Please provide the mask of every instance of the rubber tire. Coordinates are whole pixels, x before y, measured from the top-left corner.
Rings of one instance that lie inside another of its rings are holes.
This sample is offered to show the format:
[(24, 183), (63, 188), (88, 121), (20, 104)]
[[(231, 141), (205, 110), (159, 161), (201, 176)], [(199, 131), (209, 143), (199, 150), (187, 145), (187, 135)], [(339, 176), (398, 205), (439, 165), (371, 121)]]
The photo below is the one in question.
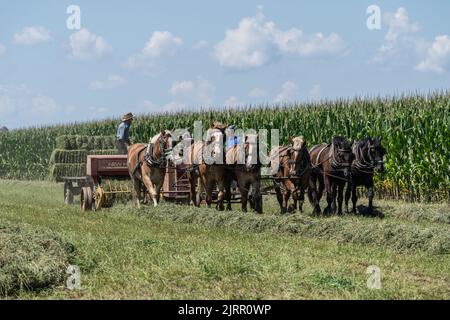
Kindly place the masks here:
[(72, 205), (74, 201), (74, 194), (72, 190), (72, 183), (67, 181), (66, 181), (64, 185), (64, 201), (66, 205)]
[(89, 187), (84, 187), (81, 189), (80, 200), (80, 204), (81, 210), (82, 212), (91, 211), (93, 206), (93, 202), (92, 189)]

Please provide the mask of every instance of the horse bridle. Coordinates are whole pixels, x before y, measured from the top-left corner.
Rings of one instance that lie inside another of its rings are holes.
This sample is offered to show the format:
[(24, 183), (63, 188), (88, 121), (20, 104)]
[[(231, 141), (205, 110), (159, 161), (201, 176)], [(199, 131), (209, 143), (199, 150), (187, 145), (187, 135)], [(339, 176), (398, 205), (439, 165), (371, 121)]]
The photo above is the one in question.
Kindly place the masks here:
[[(289, 145), (287, 149), (288, 158), (287, 163), (289, 165), (295, 165), (298, 160), (292, 159), (290, 155), (295, 154), (291, 151), (298, 152), (302, 151), (302, 147), (296, 148), (295, 148), (291, 145)], [(309, 161), (306, 161), (305, 157), (306, 153), (306, 148), (303, 148), (303, 151), (300, 160), (303, 160), (303, 164), (304, 164), (301, 171), (296, 171), (294, 176), (301, 177), (309, 167)]]
[(364, 172), (363, 170), (372, 170), (369, 172), (365, 172), (368, 173), (373, 173), (373, 169), (374, 169), (376, 165), (384, 163), (384, 161), (382, 160), (377, 160), (373, 159), (371, 152), (371, 150), (375, 149), (375, 145), (371, 145), (368, 141), (368, 144), (366, 144), (367, 148), (367, 156), (370, 160), (368, 162), (365, 157), (360, 145), (358, 143), (356, 146), (356, 158), (353, 164), (355, 168), (356, 168), (361, 171)]

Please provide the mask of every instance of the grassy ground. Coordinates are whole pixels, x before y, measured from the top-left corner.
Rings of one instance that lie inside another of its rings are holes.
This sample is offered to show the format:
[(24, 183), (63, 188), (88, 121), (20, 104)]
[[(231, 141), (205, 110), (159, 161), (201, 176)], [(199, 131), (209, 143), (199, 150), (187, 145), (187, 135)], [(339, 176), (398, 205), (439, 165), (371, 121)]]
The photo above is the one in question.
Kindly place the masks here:
[[(213, 216), (217, 212), (204, 208), (200, 209), (164, 204), (158, 208), (146, 207), (138, 210), (131, 205), (119, 205), (101, 212), (81, 213), (77, 206), (63, 205), (62, 186), (45, 182), (26, 182), (0, 181), (0, 219), (28, 224), (42, 231), (56, 232), (61, 238), (75, 245), (76, 253), (73, 263), (81, 267), (81, 290), (71, 291), (62, 286), (38, 293), (21, 292), (17, 298), (42, 298), (121, 299), (125, 298), (166, 299), (180, 298), (193, 299), (249, 298), (310, 299), (322, 298), (365, 299), (377, 298), (386, 299), (420, 299), (427, 298), (450, 299), (450, 254), (433, 254), (422, 249), (403, 252), (393, 247), (367, 243), (347, 243), (345, 239), (307, 237), (274, 230), (256, 232), (230, 226), (218, 226), (211, 223), (185, 223), (168, 217), (176, 212), (186, 216), (195, 211), (204, 216)], [(358, 225), (363, 228), (389, 223), (411, 230), (435, 230), (440, 233), (450, 231), (448, 204), (422, 205), (377, 201), (378, 209), (385, 215), (385, 219), (360, 217), (324, 218), (304, 217), (319, 224), (334, 222)], [(371, 264), (381, 268), (382, 290), (368, 290), (366, 269)], [(265, 202), (265, 213), (262, 218), (285, 219), (270, 216), (278, 212), (274, 202), (270, 200)], [(239, 212), (230, 212), (230, 217), (243, 217)], [(308, 214), (311, 210), (307, 205), (305, 210)]]

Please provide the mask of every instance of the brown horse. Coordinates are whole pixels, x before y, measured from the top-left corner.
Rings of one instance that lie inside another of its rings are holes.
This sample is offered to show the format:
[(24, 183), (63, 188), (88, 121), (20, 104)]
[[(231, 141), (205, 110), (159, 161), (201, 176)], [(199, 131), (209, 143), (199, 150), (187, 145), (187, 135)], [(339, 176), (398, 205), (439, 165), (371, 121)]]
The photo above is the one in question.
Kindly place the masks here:
[(128, 158), (127, 163), (133, 187), (133, 196), (139, 208), (140, 207), (142, 184), (143, 183), (147, 191), (152, 199), (155, 207), (158, 203), (160, 198), (160, 191), (164, 181), (166, 170), (166, 166), (168, 158), (167, 155), (172, 147), (172, 136), (170, 132), (161, 130), (159, 134), (155, 135), (150, 141), (149, 144), (133, 144), (128, 150)]
[[(308, 189), (309, 200), (314, 209), (315, 214), (320, 213), (320, 210), (315, 186), (310, 179), (311, 169), (309, 153), (307, 149), (307, 143), (304, 136), (289, 139), (289, 145), (275, 148), (271, 150), (270, 157), (270, 166), (278, 201), (282, 215), (288, 211), (295, 212), (297, 208), (297, 202), (299, 202), (299, 210), (302, 211), (303, 207), (305, 190)], [(288, 209), (288, 202), (291, 194), (294, 202)]]
[(352, 164), (351, 173), (351, 178), (348, 184), (345, 195), (345, 204), (346, 212), (349, 213), (348, 204), (351, 193), (353, 206), (352, 209), (352, 213), (356, 213), (356, 206), (357, 198), (356, 187), (363, 184), (367, 189), (368, 200), (369, 202), (367, 210), (367, 215), (373, 215), (373, 201), (374, 193), (373, 188), (374, 184), (373, 179), (375, 169), (379, 172), (384, 172), (385, 168), (384, 167), (383, 157), (386, 153), (385, 149), (381, 144), (382, 138), (374, 138), (366, 137), (365, 139), (356, 142), (353, 147), (353, 152), (355, 156), (355, 159)]
[(208, 207), (212, 205), (212, 197), (214, 189), (218, 189), (216, 210), (224, 210), (225, 187), (226, 171), (225, 172), (223, 145), (225, 126), (214, 123), (207, 132), (206, 142), (200, 141), (192, 142), (187, 151), (187, 160), (186, 167), (190, 184), (190, 203), (199, 206), (201, 201), (201, 192), (205, 191), (205, 200)]
[(338, 136), (333, 139), (332, 144), (323, 144), (312, 147), (309, 152), (311, 157), (311, 163), (313, 167), (311, 178), (315, 186), (319, 181), (318, 196), (319, 202), (325, 188), (327, 195), (327, 206), (323, 212), (327, 214), (336, 212), (336, 194), (337, 192), (338, 204), (337, 212), (340, 216), (342, 214), (343, 192), (345, 184), (349, 179), (351, 174), (351, 165), (354, 159), (352, 148), (352, 143), (343, 137)]
[[(246, 135), (243, 146), (236, 145), (232, 147), (227, 146), (226, 159), (227, 176), (226, 179), (226, 188), (227, 210), (231, 210), (231, 185), (232, 181), (236, 181), (241, 197), (241, 205), (242, 211), (247, 212), (247, 204), (250, 199), (251, 207), (258, 213), (262, 213), (262, 196), (260, 191), (261, 179), (261, 163), (259, 157), (259, 152), (258, 135), (252, 133)], [(252, 189), (251, 198), (249, 199), (250, 186)]]

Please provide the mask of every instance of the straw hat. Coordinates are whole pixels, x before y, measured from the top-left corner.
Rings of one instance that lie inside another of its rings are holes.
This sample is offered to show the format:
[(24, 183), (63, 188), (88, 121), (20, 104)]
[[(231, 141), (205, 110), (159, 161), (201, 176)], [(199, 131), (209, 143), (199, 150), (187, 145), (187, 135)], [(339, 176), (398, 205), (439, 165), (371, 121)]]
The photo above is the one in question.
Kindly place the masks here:
[(123, 116), (122, 121), (126, 121), (130, 120), (134, 118), (133, 114), (130, 112), (131, 113), (127, 113)]

